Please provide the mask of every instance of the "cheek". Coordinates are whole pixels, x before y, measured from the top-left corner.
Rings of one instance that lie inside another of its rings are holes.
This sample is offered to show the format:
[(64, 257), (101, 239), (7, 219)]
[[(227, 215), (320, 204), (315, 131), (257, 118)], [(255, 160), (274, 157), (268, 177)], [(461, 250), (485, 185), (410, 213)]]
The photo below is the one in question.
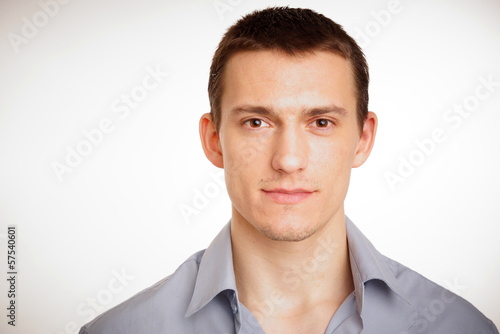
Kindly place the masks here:
[(233, 204), (245, 202), (250, 196), (250, 190), (256, 186), (265, 174), (262, 168), (266, 165), (265, 161), (266, 153), (264, 148), (268, 146), (262, 144), (254, 138), (237, 138), (233, 137), (225, 142), (223, 149), (223, 157), (225, 174), (225, 178), (228, 194), (233, 202)]
[(223, 158), (224, 162), (224, 168), (227, 174), (232, 175), (241, 175), (242, 173), (246, 173), (248, 169), (251, 169), (254, 164), (260, 159), (262, 159), (263, 153), (263, 149), (264, 145), (260, 145), (254, 141), (248, 140), (241, 140), (239, 141), (234, 141), (238, 143), (238, 144), (228, 147), (224, 149), (224, 154)]
[(320, 186), (321, 190), (326, 197), (324, 199), (325, 210), (329, 210), (338, 207), (339, 202), (344, 200), (348, 190), (351, 172), (351, 168), (353, 156), (353, 149), (347, 143), (335, 142), (331, 142), (318, 145), (314, 151), (314, 158), (309, 163), (310, 167), (314, 166), (314, 177)]
[(223, 154), (224, 167), (226, 174), (233, 175), (241, 175), (256, 170), (257, 167), (266, 165), (264, 161), (267, 156), (267, 152), (266, 148), (269, 147), (269, 135), (253, 136), (247, 136), (240, 134), (236, 131), (228, 131), (228, 136), (225, 136), (222, 146)]
[(319, 172), (326, 175), (326, 174), (331, 178), (336, 178), (349, 172), (353, 157), (353, 148), (347, 143), (340, 141), (330, 140), (316, 143), (311, 146), (311, 158), (309, 162), (310, 167), (314, 167)]

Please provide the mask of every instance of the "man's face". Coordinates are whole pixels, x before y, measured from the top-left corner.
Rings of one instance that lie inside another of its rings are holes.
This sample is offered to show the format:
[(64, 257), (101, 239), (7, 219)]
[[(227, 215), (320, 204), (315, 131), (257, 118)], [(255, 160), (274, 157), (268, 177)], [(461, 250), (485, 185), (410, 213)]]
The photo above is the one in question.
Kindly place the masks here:
[(230, 59), (224, 72), (224, 91), (221, 102), (221, 124), (218, 139), (228, 192), (232, 202), (233, 219), (274, 240), (299, 241), (309, 237), (337, 216), (343, 216), (343, 204), (348, 187), (351, 168), (362, 164), (366, 157), (360, 157), (357, 153), (361, 137), (356, 118), (355, 84), (349, 63), (343, 58), (330, 52), (321, 51), (297, 57), (271, 51), (240, 52)]

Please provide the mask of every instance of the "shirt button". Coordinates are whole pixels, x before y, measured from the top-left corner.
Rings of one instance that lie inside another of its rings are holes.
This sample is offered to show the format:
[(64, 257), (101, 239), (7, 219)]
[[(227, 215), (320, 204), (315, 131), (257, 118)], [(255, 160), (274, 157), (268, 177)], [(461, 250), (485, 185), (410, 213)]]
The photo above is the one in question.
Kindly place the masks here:
[(238, 312), (238, 308), (237, 305), (233, 304), (231, 306), (233, 314), (233, 315), (237, 313)]

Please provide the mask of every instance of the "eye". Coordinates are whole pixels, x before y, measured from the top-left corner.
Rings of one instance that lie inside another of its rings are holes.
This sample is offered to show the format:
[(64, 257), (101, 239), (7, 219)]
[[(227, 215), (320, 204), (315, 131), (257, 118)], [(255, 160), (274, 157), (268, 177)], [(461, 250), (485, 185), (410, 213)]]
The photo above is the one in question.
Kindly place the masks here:
[(258, 128), (265, 127), (269, 127), (269, 124), (262, 120), (257, 118), (252, 118), (254, 119), (250, 119), (244, 122), (244, 124), (248, 124), (251, 128)]
[(326, 119), (318, 119), (313, 122), (315, 126), (317, 126), (319, 128), (326, 128), (330, 125), (331, 125), (335, 124), (330, 120)]

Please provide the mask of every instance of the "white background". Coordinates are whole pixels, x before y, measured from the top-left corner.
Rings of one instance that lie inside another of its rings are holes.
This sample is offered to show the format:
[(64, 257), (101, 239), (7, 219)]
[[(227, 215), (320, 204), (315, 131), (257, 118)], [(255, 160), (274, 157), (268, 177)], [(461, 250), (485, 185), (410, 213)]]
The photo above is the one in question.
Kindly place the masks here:
[[(37, 1), (0, 1), (0, 242), (2, 277), (0, 281), (0, 332), (5, 333), (71, 333), (92, 318), (173, 272), (182, 261), (208, 244), (230, 217), (230, 203), (224, 188), (210, 177), (210, 173), (221, 173), (205, 159), (199, 142), (198, 118), (209, 110), (206, 89), (211, 57), (224, 31), (243, 14), (275, 4), (313, 8), (343, 25), (363, 45), (371, 70), (370, 109), (378, 113), (380, 124), (373, 154), (365, 165), (353, 171), (351, 186), (346, 202), (346, 212), (381, 252), (462, 295), (500, 326), (500, 244), (499, 240), (500, 206), (500, 130), (500, 65), (500, 2), (496, 0), (460, 1), (423, 1), (401, 0), (395, 11), (388, 0), (366, 1), (165, 1), (122, 1), (74, 0), (58, 6), (49, 18)], [(18, 226), (17, 328), (7, 327), (6, 234), (9, 223)], [(96, 128), (103, 119), (111, 120), (113, 128), (78, 166), (58, 180), (52, 163), (65, 163), (68, 147), (74, 149), (86, 139), (82, 133)], [(140, 86), (149, 66), (170, 74), (125, 117), (113, 112), (113, 103)], [(397, 172), (400, 160), (412, 157), (420, 164), (392, 190), (384, 175)], [(479, 102), (457, 127), (442, 118), (455, 104)], [(418, 152), (416, 141), (427, 139), (439, 127), (447, 138), (427, 155)], [(490, 77), (497, 84), (487, 98), (473, 100), (477, 88)], [(22, 44), (12, 43), (13, 34), (21, 38), (26, 21), (40, 25)], [(198, 206), (198, 212), (187, 219), (181, 215), (181, 208)], [(392, 8), (391, 17), (379, 14)], [(204, 204), (200, 192), (210, 195)]]

